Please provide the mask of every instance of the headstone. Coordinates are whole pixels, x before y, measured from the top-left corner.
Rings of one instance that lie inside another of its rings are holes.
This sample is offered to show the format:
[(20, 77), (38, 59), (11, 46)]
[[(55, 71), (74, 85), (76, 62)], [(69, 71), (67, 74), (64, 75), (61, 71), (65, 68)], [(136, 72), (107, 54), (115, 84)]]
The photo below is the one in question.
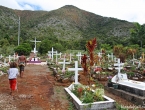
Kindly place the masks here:
[(75, 84), (78, 84), (78, 71), (82, 71), (84, 69), (82, 68), (78, 68), (78, 61), (75, 61), (75, 68), (68, 68), (68, 71), (75, 71)]

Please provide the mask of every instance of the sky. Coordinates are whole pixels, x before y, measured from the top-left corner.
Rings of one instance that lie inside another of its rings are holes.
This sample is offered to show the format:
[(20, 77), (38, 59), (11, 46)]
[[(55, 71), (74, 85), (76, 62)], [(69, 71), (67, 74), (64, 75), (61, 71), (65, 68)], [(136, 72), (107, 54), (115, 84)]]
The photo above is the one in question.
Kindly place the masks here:
[(125, 20), (131, 22), (138, 22), (140, 25), (145, 24), (145, 10), (144, 8), (145, 4), (145, 0), (0, 0), (0, 5), (8, 8), (22, 10), (30, 10), (34, 11), (37, 10), (50, 11), (55, 10), (62, 7), (66, 5), (72, 5), (77, 7), (80, 9), (105, 17), (109, 17), (116, 18), (121, 20)]

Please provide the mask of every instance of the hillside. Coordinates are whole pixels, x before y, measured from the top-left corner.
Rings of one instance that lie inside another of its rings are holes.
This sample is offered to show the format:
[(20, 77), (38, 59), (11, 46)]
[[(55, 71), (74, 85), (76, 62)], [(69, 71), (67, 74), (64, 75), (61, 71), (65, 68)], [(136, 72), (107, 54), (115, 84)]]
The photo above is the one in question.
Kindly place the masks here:
[(74, 40), (85, 39), (89, 39), (93, 37), (107, 37), (111, 36), (122, 37), (126, 37), (130, 36), (130, 34), (129, 30), (134, 26), (133, 23), (128, 22), (126, 21), (108, 17), (105, 17), (91, 13), (70, 5), (66, 5), (66, 6), (60, 8), (56, 10), (48, 11), (33, 11), (25, 10), (23, 11), (19, 10), (15, 10), (0, 6), (0, 34), (0, 38), (7, 36), (5, 34), (7, 33), (8, 36), (11, 37), (17, 36), (18, 22), (18, 16), (20, 16), (21, 20), (21, 39), (25, 39), (23, 40), (30, 39), (36, 37), (42, 40), (46, 38), (52, 38), (52, 37), (65, 40)]

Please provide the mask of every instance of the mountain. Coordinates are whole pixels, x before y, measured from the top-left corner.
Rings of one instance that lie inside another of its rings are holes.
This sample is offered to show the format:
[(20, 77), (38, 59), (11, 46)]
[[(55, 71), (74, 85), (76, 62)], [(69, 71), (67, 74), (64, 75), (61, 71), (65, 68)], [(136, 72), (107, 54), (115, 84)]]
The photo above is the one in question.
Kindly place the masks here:
[(11, 42), (15, 43), (17, 42), (18, 30), (18, 18), (20, 17), (21, 28), (20, 35), (20, 40), (27, 40), (32, 39), (35, 37), (39, 39), (39, 40), (48, 39), (54, 40), (54, 39), (67, 41), (67, 40), (71, 41), (75, 41), (85, 39), (90, 39), (96, 37), (100, 39), (106, 38), (112, 36), (119, 38), (117, 37), (128, 37), (130, 36), (130, 32), (129, 30), (134, 27), (133, 23), (127, 21), (109, 17), (105, 17), (88, 12), (84, 10), (82, 10), (74, 6), (70, 5), (66, 5), (58, 9), (50, 11), (40, 11), (20, 10), (16, 10), (10, 9), (6, 7), (0, 6), (0, 38), (4, 38), (7, 37), (11, 38)]

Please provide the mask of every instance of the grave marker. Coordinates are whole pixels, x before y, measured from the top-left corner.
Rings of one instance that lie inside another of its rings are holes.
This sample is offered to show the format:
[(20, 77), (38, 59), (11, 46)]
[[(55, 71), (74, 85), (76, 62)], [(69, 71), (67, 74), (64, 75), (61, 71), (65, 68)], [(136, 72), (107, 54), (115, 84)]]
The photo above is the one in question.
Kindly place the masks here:
[(57, 51), (54, 51), (53, 46), (51, 51), (48, 51), (48, 54), (51, 54), (52, 62), (53, 60), (53, 54), (56, 54)]
[(82, 57), (81, 52), (77, 52), (79, 53), (75, 55), (78, 56), (78, 61), (81, 62), (81, 55)]
[(36, 43), (38, 42), (42, 42), (40, 41), (36, 41), (36, 36), (34, 41), (31, 40), (31, 42), (34, 42), (35, 44), (34, 50), (31, 51), (34, 52), (35, 55), (37, 51), (36, 48)]
[(63, 69), (62, 69), (64, 72), (65, 68), (65, 64), (70, 64), (70, 62), (66, 62), (65, 57), (67, 55), (64, 55), (64, 57), (63, 62), (58, 62), (58, 64), (63, 64)]
[(78, 68), (78, 61), (75, 61), (75, 68), (68, 68), (68, 71), (75, 71), (75, 84), (78, 84), (78, 71), (80, 71), (84, 69), (82, 68)]

